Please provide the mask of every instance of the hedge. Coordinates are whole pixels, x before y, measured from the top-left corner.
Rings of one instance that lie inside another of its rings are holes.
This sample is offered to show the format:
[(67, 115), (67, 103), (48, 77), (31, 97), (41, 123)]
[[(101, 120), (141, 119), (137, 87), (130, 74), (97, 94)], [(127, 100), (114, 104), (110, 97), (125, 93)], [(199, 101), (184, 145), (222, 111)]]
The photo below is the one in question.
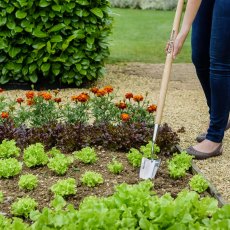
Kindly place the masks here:
[(90, 81), (98, 78), (103, 72), (104, 60), (108, 57), (109, 53), (107, 41), (112, 28), (112, 18), (110, 14), (110, 4), (108, 0), (8, 0), (0, 0), (0, 84), (5, 84), (13, 81), (34, 83), (39, 82), (53, 82), (60, 81), (63, 83), (80, 85), (84, 82)]

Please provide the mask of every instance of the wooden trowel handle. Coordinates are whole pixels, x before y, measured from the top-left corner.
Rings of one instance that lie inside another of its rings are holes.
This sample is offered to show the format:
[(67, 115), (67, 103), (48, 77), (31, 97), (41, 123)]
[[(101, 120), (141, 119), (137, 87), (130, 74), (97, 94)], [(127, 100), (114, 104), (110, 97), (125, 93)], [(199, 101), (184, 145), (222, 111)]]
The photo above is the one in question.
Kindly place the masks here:
[(178, 0), (178, 2), (176, 10), (174, 19), (173, 26), (170, 39), (169, 46), (166, 58), (161, 84), (160, 93), (157, 106), (157, 110), (155, 120), (155, 124), (160, 124), (163, 112), (167, 90), (171, 72), (173, 57), (173, 44), (176, 37), (178, 33), (180, 24), (180, 21), (183, 9), (184, 1), (185, 0)]

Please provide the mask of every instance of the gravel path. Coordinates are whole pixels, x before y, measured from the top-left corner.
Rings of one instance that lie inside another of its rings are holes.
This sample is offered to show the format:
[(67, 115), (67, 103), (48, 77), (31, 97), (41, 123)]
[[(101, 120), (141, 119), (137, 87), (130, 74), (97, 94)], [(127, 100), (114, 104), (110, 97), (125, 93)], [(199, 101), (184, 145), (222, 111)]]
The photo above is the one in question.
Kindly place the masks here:
[[(192, 64), (174, 64), (173, 67), (172, 76), (167, 95), (164, 113), (163, 122), (167, 122), (175, 131), (182, 127), (185, 127), (185, 133), (180, 133), (181, 147), (185, 148), (196, 143), (195, 140), (196, 135), (201, 132), (206, 130), (208, 122), (208, 113), (204, 96), (198, 81)], [(131, 63), (130, 64), (110, 65), (107, 66), (107, 72), (106, 76), (98, 81), (96, 85), (103, 87), (107, 85), (111, 85), (117, 90), (119, 95), (123, 95), (128, 92), (132, 92), (136, 94), (144, 94), (148, 91), (148, 99), (153, 103), (157, 103), (160, 86), (161, 78), (163, 71), (164, 64), (153, 64)], [(222, 195), (225, 200), (230, 202), (230, 132), (227, 132), (224, 141), (224, 152), (222, 156), (202, 161), (196, 161), (196, 163), (200, 169), (204, 174), (212, 183)], [(69, 97), (74, 94), (81, 92), (86, 89), (66, 89), (61, 91), (60, 97)], [(25, 92), (16, 90), (18, 91), (11, 91), (5, 92), (11, 96), (14, 95), (21, 96)]]

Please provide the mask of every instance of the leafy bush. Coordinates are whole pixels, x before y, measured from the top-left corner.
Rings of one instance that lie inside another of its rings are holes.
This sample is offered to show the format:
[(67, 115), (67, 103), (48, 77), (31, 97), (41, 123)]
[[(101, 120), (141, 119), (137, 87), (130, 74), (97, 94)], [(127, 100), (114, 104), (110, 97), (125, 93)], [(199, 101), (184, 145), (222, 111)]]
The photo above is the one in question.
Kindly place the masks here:
[(98, 185), (98, 184), (102, 184), (104, 181), (102, 175), (99, 173), (97, 173), (92, 171), (88, 171), (86, 172), (82, 175), (80, 180), (81, 180), (82, 183), (89, 187), (94, 187)]
[(195, 192), (201, 193), (205, 191), (209, 186), (208, 182), (206, 180), (202, 175), (198, 174), (196, 175), (195, 175), (190, 179), (189, 184), (192, 190), (197, 191)]
[(98, 158), (94, 149), (95, 148), (86, 147), (84, 148), (79, 151), (77, 151), (73, 153), (76, 159), (80, 160), (80, 161), (85, 163), (88, 164), (95, 163), (98, 159)]
[(14, 158), (10, 158), (6, 159), (0, 159), (0, 177), (7, 178), (12, 177), (19, 174), (21, 172), (22, 168), (22, 163), (18, 162), (18, 160)]
[(67, 157), (63, 154), (60, 154), (56, 153), (53, 157), (49, 159), (49, 163), (47, 165), (49, 169), (50, 169), (59, 175), (64, 175), (68, 169), (69, 165), (74, 162), (72, 157)]
[(186, 175), (186, 171), (191, 167), (192, 163), (193, 156), (189, 155), (185, 152), (183, 152), (179, 154), (174, 154), (172, 158), (172, 159), (167, 161), (168, 165), (169, 172), (170, 176), (171, 177), (175, 179), (182, 177)]
[(0, 203), (2, 203), (4, 199), (4, 196), (2, 191), (0, 191)]
[(77, 190), (76, 189), (76, 182), (74, 178), (66, 178), (68, 179), (58, 180), (58, 182), (56, 184), (52, 185), (51, 190), (55, 195), (66, 196), (71, 195), (75, 195)]
[(122, 163), (117, 161), (116, 159), (113, 159), (112, 162), (110, 162), (107, 166), (109, 171), (115, 174), (119, 174), (123, 171), (124, 167)]
[(40, 143), (36, 143), (29, 146), (25, 149), (24, 148), (24, 153), (23, 158), (26, 165), (26, 166), (31, 167), (43, 165), (46, 165), (48, 161), (48, 157), (44, 150), (44, 146)]
[(20, 189), (32, 190), (36, 188), (38, 184), (38, 180), (37, 176), (36, 176), (32, 174), (28, 174), (20, 176), (20, 178), (18, 184)]
[(0, 158), (4, 158), (15, 157), (19, 156), (20, 152), (20, 148), (17, 147), (16, 144), (15, 140), (3, 140), (1, 144), (0, 145)]
[(11, 214), (15, 215), (13, 216), (18, 216), (29, 217), (30, 212), (35, 210), (37, 208), (38, 204), (34, 199), (29, 197), (24, 197), (26, 198), (18, 198), (11, 206)]
[(66, 2), (59, 2), (55, 0), (48, 1), (44, 0), (37, 1), (33, 0), (29, 1), (23, 1), (14, 0), (10, 1), (1, 1), (0, 6), (1, 12), (0, 25), (1, 29), (0, 38), (1, 62), (0, 69), (1, 75), (0, 80), (0, 84), (4, 84), (12, 80), (35, 83), (38, 81), (61, 82), (70, 84), (73, 83), (79, 85), (86, 81), (95, 79), (102, 75), (104, 60), (109, 54), (107, 40), (110, 33), (112, 20), (110, 14), (109, 2), (107, 0), (95, 1), (80, 0), (82, 1), (69, 0)]

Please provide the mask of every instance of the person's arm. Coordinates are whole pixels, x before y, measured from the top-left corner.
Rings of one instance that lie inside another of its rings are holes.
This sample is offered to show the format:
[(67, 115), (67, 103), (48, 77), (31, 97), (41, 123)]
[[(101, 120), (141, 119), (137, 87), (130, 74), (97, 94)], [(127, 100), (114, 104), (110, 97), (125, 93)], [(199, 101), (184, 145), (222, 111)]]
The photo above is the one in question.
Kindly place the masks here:
[(188, 34), (190, 30), (192, 24), (199, 8), (201, 3), (201, 0), (188, 0), (187, 3), (185, 12), (182, 24), (180, 31), (177, 36), (174, 43), (173, 52), (173, 58), (175, 58), (179, 53), (182, 48)]

